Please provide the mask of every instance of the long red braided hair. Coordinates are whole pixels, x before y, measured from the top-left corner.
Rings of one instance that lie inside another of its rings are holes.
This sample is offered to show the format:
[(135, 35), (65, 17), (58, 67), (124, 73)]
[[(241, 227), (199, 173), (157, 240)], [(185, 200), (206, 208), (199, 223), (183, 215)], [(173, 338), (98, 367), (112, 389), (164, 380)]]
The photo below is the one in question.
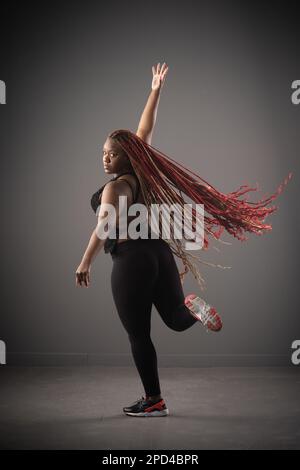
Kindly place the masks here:
[[(223, 243), (228, 244), (220, 239), (224, 230), (241, 241), (248, 240), (244, 232), (250, 232), (260, 236), (266, 231), (272, 230), (272, 225), (264, 223), (265, 218), (278, 209), (278, 206), (265, 207), (279, 195), (292, 176), (291, 172), (280, 185), (274, 194), (256, 202), (248, 201), (247, 196), (239, 200), (242, 195), (258, 189), (245, 185), (240, 186), (237, 190), (226, 194), (219, 191), (195, 173), (174, 160), (153, 146), (147, 143), (134, 133), (124, 129), (119, 129), (110, 133), (108, 137), (115, 140), (126, 154), (139, 181), (141, 189), (149, 215), (151, 204), (178, 204), (183, 208), (186, 202), (183, 195), (187, 195), (195, 204), (204, 204), (203, 250), (209, 249), (209, 236)], [(175, 239), (173, 229), (170, 233), (170, 239), (165, 239), (174, 254), (182, 260), (185, 269), (181, 276), (186, 274), (190, 270), (199, 284), (200, 288), (204, 289), (205, 281), (201, 275), (196, 264), (197, 260), (212, 267), (229, 268), (201, 260), (184, 249), (183, 242), (187, 239)], [(195, 228), (196, 211), (192, 208), (192, 227)]]

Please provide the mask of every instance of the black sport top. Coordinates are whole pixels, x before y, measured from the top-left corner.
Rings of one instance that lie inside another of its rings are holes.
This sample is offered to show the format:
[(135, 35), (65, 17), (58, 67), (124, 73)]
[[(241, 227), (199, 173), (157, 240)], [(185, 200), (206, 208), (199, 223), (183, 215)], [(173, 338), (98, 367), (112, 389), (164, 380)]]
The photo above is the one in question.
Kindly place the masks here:
[[(116, 176), (111, 179), (106, 183), (97, 191), (92, 195), (91, 200), (91, 206), (96, 214), (98, 207), (101, 203), (102, 192), (103, 192), (105, 186), (108, 182), (113, 181), (117, 179), (121, 176), (125, 174), (131, 174), (135, 176), (138, 184), (136, 194), (133, 200), (132, 204), (136, 202), (140, 189), (140, 185), (139, 181), (134, 172), (130, 172), (126, 171)], [(117, 244), (117, 240), (119, 237), (119, 228), (120, 227), (116, 226), (116, 238), (110, 240), (109, 235), (106, 239), (104, 245), (104, 249), (105, 253), (112, 252)], [(129, 181), (125, 179), (122, 181), (126, 181), (131, 188), (133, 196), (134, 194), (134, 189)]]

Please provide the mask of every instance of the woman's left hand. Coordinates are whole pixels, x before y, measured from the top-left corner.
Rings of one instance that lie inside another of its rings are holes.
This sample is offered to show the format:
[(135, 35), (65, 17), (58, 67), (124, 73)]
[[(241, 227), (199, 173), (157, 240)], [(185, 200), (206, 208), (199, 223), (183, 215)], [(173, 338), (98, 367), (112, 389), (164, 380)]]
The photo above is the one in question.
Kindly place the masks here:
[(153, 65), (152, 68), (153, 77), (152, 82), (152, 90), (157, 90), (162, 88), (164, 83), (165, 79), (168, 69), (168, 67), (165, 62), (164, 62), (161, 68), (160, 67), (160, 63), (157, 64), (156, 69)]

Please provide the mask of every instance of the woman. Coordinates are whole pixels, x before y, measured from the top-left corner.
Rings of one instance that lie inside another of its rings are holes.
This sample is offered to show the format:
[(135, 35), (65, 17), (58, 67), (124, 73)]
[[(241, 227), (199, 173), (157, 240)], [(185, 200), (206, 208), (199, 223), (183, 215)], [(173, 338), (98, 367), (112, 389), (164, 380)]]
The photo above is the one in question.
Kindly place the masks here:
[[(149, 218), (138, 224), (144, 235), (139, 238), (123, 235), (120, 239), (118, 233), (122, 214), (127, 214), (126, 208), (120, 206), (121, 196), (125, 197), (129, 210), (133, 204), (142, 204), (146, 207), (148, 216), (152, 204), (177, 204), (183, 208), (186, 203), (183, 193), (198, 204), (203, 204), (207, 214), (203, 217), (204, 250), (209, 246), (209, 236), (219, 241), (224, 229), (240, 240), (245, 240), (244, 231), (260, 234), (273, 227), (262, 223), (266, 216), (275, 211), (277, 207), (265, 208), (282, 190), (282, 184), (275, 194), (256, 203), (237, 199), (244, 193), (255, 190), (247, 186), (241, 186), (238, 190), (228, 194), (219, 192), (196, 174), (153, 147), (151, 141), (160, 95), (168, 69), (165, 63), (161, 66), (152, 67), (152, 90), (142, 114), (136, 134), (124, 129), (116, 130), (108, 136), (103, 149), (103, 162), (105, 173), (115, 175), (92, 196), (91, 203), (93, 209), (98, 215), (98, 222), (76, 273), (76, 285), (88, 287), (90, 282), (90, 267), (95, 256), (102, 248), (111, 254), (113, 264), (111, 279), (113, 298), (121, 321), (128, 334), (134, 360), (146, 394), (122, 410), (131, 416), (167, 416), (169, 412), (161, 393), (158, 372), (156, 352), (150, 336), (151, 310), (153, 303), (167, 326), (176, 331), (184, 331), (199, 321), (210, 331), (220, 331), (222, 322), (216, 310), (194, 293), (185, 297), (182, 288), (183, 276), (190, 270), (203, 290), (204, 282), (196, 265), (197, 257), (183, 248), (182, 238), (178, 239), (174, 233), (175, 222), (171, 221), (170, 238), (163, 238), (160, 224), (157, 238), (151, 238)], [(107, 205), (111, 205), (117, 213), (114, 226), (103, 236), (106, 225)], [(185, 270), (180, 275), (173, 254), (182, 260)], [(192, 208), (191, 229), (195, 229), (196, 213)], [(290, 173), (284, 184), (292, 177)], [(127, 218), (131, 221), (136, 218), (132, 216)], [(209, 265), (224, 267), (204, 262)]]

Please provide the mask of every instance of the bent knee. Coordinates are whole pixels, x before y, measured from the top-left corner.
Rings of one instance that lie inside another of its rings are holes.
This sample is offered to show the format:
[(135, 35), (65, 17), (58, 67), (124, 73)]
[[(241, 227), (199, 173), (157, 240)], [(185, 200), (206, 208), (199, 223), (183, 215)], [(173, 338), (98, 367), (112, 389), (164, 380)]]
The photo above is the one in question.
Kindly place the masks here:
[(188, 328), (186, 327), (188, 326), (181, 324), (174, 323), (170, 325), (170, 328), (174, 330), (175, 331), (179, 331), (177, 332), (183, 331)]

